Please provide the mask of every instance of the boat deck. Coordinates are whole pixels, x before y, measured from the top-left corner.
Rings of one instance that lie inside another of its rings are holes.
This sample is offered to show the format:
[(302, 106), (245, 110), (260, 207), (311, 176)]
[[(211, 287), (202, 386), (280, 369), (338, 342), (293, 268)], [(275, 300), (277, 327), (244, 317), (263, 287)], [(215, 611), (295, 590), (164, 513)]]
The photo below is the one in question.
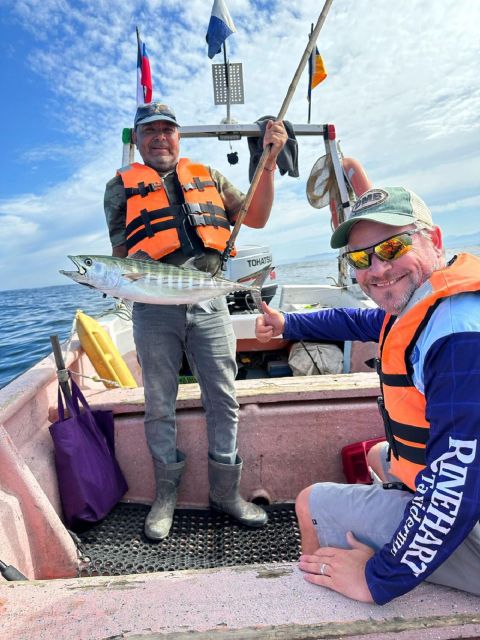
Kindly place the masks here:
[(141, 575), (81, 578), (69, 580), (35, 581), (0, 584), (0, 640), (45, 640), (71, 638), (78, 640), (141, 640), (187, 640), (193, 637), (197, 640), (307, 640), (327, 638), (347, 638), (351, 640), (445, 640), (453, 638), (478, 638), (480, 634), (479, 598), (464, 593), (424, 583), (412, 592), (382, 607), (352, 601), (338, 594), (307, 583), (295, 563), (275, 563), (216, 569), (177, 571)]
[(78, 546), (83, 560), (79, 573), (81, 577), (104, 575), (127, 575), (187, 569), (202, 569), (297, 560), (300, 554), (300, 536), (293, 504), (273, 505), (265, 507), (269, 515), (269, 520), (266, 526), (259, 529), (253, 529), (241, 525), (225, 514), (217, 513), (207, 509), (176, 509), (170, 534), (167, 538), (156, 543), (148, 540), (143, 533), (143, 524), (150, 507), (145, 505), (121, 503), (98, 525), (78, 535)]

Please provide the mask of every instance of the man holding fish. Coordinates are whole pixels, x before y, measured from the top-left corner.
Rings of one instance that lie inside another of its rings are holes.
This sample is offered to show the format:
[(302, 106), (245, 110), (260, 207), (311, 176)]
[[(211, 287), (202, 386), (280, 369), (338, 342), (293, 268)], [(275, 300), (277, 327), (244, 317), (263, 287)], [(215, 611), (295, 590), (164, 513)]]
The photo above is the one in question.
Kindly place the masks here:
[[(178, 378), (184, 352), (199, 383), (207, 422), (210, 501), (212, 508), (227, 513), (247, 526), (258, 527), (266, 524), (267, 514), (260, 507), (244, 500), (239, 493), (242, 462), (237, 453), (238, 404), (235, 398), (236, 342), (225, 298), (212, 296), (212, 300), (206, 304), (149, 304), (136, 301), (133, 308), (134, 338), (142, 370), (145, 393), (145, 427), (147, 442), (153, 458), (156, 483), (156, 497), (145, 523), (145, 535), (154, 541), (167, 537), (172, 523), (177, 491), (185, 464), (185, 455), (176, 448), (175, 408), (178, 386)], [(196, 269), (213, 274), (217, 272), (230, 232), (244, 201), (244, 195), (216, 170), (180, 157), (180, 131), (174, 112), (165, 104), (154, 102), (138, 106), (135, 117), (133, 139), (144, 162), (122, 167), (107, 185), (104, 205), (114, 257), (140, 256), (176, 266), (193, 263)], [(245, 218), (245, 224), (260, 229), (267, 223), (274, 197), (274, 175), (277, 157), (286, 143), (287, 136), (283, 123), (270, 121), (265, 132), (264, 145), (271, 145), (269, 155)]]
[(331, 240), (332, 248), (346, 248), (343, 257), (354, 270), (359, 287), (379, 306), (374, 309), (329, 309), (311, 313), (283, 315), (264, 304), (264, 315), (257, 318), (257, 338), (264, 342), (280, 334), (289, 339), (377, 341), (380, 345), (377, 368), (381, 384), (380, 411), (385, 426), (386, 442), (375, 445), (367, 456), (375, 481), (372, 485), (358, 484), (316, 483), (298, 495), (296, 507), (302, 538), (302, 554), (299, 565), (308, 581), (361, 601), (383, 604), (413, 589), (424, 580), (480, 595), (480, 322), (480, 258), (463, 252), (446, 263), (440, 228), (434, 224), (426, 204), (412, 192), (399, 187), (372, 188), (355, 201), (351, 217), (336, 228)]

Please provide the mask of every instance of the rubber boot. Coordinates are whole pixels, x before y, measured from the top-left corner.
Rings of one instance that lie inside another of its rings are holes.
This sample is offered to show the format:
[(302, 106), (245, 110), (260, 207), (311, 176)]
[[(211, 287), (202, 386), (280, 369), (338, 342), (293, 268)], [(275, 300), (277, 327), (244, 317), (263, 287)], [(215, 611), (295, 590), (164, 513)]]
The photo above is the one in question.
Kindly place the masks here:
[(260, 527), (266, 524), (268, 520), (268, 515), (261, 507), (245, 500), (239, 495), (239, 489), (242, 467), (242, 460), (237, 456), (237, 464), (225, 464), (219, 463), (209, 457), (208, 462), (208, 471), (210, 487), (210, 505), (214, 510), (226, 513), (236, 519), (242, 524), (252, 527)]
[(146, 518), (144, 528), (145, 535), (152, 540), (161, 540), (167, 537), (171, 528), (176, 502), (177, 490), (185, 464), (185, 455), (177, 450), (177, 463), (165, 464), (154, 459), (154, 466), (156, 486), (156, 497), (151, 509)]

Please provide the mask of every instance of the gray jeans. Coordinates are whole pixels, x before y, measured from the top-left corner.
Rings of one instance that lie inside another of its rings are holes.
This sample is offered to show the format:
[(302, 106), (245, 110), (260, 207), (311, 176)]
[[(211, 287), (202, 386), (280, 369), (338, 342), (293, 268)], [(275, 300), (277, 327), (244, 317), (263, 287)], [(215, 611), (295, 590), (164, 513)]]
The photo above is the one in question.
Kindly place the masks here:
[(166, 464), (176, 462), (176, 429), (175, 412), (179, 373), (184, 351), (192, 370), (200, 385), (202, 402), (206, 415), (209, 454), (218, 462), (228, 464), (235, 463), (237, 451), (238, 404), (236, 400), (234, 383), (237, 372), (236, 358), (236, 341), (225, 297), (208, 302), (211, 314), (198, 305), (156, 305), (135, 303), (133, 310), (133, 328), (138, 357), (142, 370), (145, 395), (145, 429), (147, 442), (152, 455), (157, 460)]

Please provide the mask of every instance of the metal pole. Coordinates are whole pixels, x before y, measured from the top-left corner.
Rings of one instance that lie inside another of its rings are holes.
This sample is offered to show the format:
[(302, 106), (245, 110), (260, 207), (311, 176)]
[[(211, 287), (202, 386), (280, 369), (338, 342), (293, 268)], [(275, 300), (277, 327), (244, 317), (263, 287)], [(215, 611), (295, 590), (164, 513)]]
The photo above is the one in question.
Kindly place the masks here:
[[(313, 59), (314, 55), (312, 49), (312, 53), (310, 55), (309, 69), (311, 69), (312, 73), (309, 73), (308, 80), (308, 119), (307, 121), (309, 125), (311, 121), (311, 97), (312, 91), (311, 82), (313, 77)], [(312, 22), (311, 27), (310, 38), (313, 31), (313, 24)]]
[[(284, 119), (287, 110), (309, 57), (315, 47), (317, 38), (324, 23), (333, 0), (326, 0), (315, 27), (310, 36), (309, 41), (299, 64), (276, 119), (279, 121)], [(244, 201), (225, 249), (222, 255), (222, 260), (221, 269), (225, 271), (227, 262), (232, 250), (241, 225), (245, 217), (265, 166), (270, 150), (270, 144), (264, 149), (259, 161), (254, 175)]]
[(52, 335), (50, 338), (57, 368), (57, 376), (61, 390), (67, 400), (71, 400), (71, 392), (69, 384), (69, 373), (65, 366), (58, 335)]
[(227, 58), (226, 45), (226, 41), (224, 41), (223, 44), (224, 61), (225, 67), (226, 93), (227, 91), (227, 118), (226, 122), (230, 124), (230, 102), (231, 98), (230, 93), (229, 65)]

